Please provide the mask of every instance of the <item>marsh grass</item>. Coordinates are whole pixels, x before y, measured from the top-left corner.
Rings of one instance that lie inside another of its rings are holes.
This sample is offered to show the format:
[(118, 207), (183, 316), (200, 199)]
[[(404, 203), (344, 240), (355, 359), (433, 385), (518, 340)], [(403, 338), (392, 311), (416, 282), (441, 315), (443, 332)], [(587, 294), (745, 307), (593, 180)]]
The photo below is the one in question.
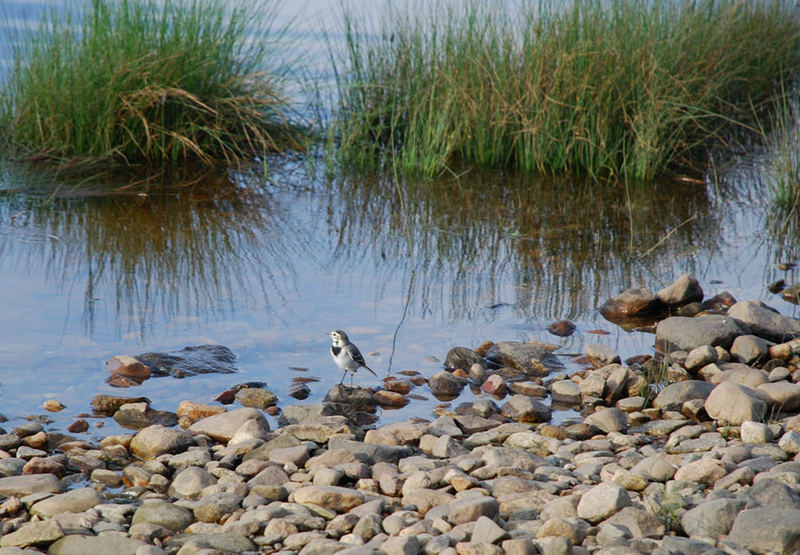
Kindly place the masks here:
[(18, 157), (70, 164), (85, 164), (110, 161), (161, 166), (190, 161), (205, 165), (232, 164), (263, 153), (301, 145), (301, 135), (290, 119), (290, 107), (280, 92), (284, 77), (281, 71), (267, 69), (281, 32), (273, 27), (273, 2), (198, 0), (95, 0), (86, 3), (68, 2), (62, 11), (50, 10), (36, 32), (16, 31), (13, 66), (4, 81), (0, 98), (0, 121), (7, 151)]
[(797, 92), (791, 95), (786, 94), (782, 95), (775, 110), (770, 112), (769, 129), (764, 131), (766, 137), (767, 149), (771, 157), (764, 167), (763, 177), (771, 196), (773, 202), (779, 209), (792, 212), (800, 206), (800, 133), (798, 119)]
[(336, 71), (340, 105), (330, 130), (330, 147), (340, 161), (370, 168), (390, 163), (405, 172), (435, 175), (465, 164), (551, 174), (579, 174), (616, 179), (649, 180), (668, 168), (692, 163), (732, 125), (747, 125), (753, 110), (796, 72), (800, 61), (800, 21), (790, 3), (781, 1), (611, 2), (577, 0), (565, 9), (561, 3), (530, 3), (535, 7), (467, 1), (460, 3), (415, 2), (407, 12), (388, 5), (379, 18), (377, 35), (368, 33), (350, 13), (343, 16), (346, 50), (340, 57), (330, 48)]

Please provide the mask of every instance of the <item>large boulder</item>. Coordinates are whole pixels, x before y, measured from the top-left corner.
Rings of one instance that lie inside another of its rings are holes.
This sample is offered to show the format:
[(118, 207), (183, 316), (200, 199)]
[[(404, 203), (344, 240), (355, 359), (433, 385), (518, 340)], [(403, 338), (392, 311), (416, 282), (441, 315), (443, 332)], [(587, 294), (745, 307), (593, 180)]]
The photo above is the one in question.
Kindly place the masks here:
[(794, 509), (782, 509), (770, 507), (764, 507), (747, 510), (740, 512), (734, 522), (728, 537), (731, 541), (755, 553), (775, 552), (780, 553), (792, 553), (800, 549), (800, 510)]
[(709, 416), (722, 424), (739, 425), (746, 421), (761, 421), (766, 413), (767, 405), (751, 388), (727, 381), (716, 386), (706, 400), (704, 407)]
[(735, 338), (745, 332), (734, 318), (722, 315), (704, 315), (692, 318), (680, 316), (669, 317), (659, 322), (656, 328), (656, 349), (665, 353), (677, 350), (690, 351), (703, 345), (720, 346), (726, 349), (730, 348)]
[(663, 410), (680, 411), (683, 405), (687, 401), (697, 399), (706, 399), (714, 388), (713, 384), (698, 380), (687, 380), (673, 383), (665, 387), (656, 397), (653, 402), (653, 406)]
[(759, 301), (739, 301), (728, 309), (728, 316), (734, 319), (743, 327), (755, 335), (776, 342), (780, 343), (796, 337), (800, 337), (800, 320), (783, 315), (774, 309)]

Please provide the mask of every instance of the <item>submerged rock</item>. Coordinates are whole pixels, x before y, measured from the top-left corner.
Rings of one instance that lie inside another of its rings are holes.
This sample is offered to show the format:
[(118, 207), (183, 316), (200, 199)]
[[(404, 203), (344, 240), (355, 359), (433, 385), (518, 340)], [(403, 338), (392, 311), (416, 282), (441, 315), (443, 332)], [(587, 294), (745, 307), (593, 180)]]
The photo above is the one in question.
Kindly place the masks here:
[(134, 356), (137, 360), (149, 367), (152, 377), (167, 376), (181, 378), (198, 374), (215, 373), (235, 373), (237, 370), (235, 366), (236, 356), (229, 348), (221, 345), (200, 345), (198, 346), (188, 346), (178, 351), (167, 353), (148, 352)]
[(501, 366), (511, 367), (520, 371), (527, 375), (542, 376), (548, 375), (551, 371), (563, 369), (563, 365), (552, 352), (553, 348), (545, 344), (527, 343), (512, 341), (502, 341), (492, 344), (487, 353), (487, 359)]
[(644, 288), (630, 288), (616, 296), (609, 299), (601, 305), (600, 312), (606, 319), (612, 322), (618, 322), (633, 318), (637, 318), (656, 315), (663, 310), (663, 305), (659, 299), (650, 291)]

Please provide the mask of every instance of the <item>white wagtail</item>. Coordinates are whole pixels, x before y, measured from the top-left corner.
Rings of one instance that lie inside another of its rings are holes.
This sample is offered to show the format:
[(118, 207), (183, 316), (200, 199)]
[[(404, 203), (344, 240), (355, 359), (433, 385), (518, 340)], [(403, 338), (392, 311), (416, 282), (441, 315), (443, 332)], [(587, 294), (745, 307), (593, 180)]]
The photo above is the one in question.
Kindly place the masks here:
[(351, 384), (352, 386), (353, 376), (359, 368), (365, 368), (374, 375), (377, 376), (373, 370), (367, 366), (363, 357), (357, 346), (349, 341), (347, 334), (341, 330), (335, 330), (328, 333), (332, 340), (330, 351), (333, 358), (338, 367), (344, 371), (341, 382), (342, 384), (348, 370), (351, 374)]

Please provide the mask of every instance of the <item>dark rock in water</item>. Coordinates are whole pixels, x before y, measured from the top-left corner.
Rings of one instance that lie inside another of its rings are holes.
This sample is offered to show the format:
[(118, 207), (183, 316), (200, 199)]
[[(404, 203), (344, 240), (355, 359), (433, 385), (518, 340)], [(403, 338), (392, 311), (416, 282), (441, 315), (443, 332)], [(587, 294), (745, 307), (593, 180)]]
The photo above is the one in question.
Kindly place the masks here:
[(384, 408), (401, 408), (407, 405), (409, 401), (403, 394), (386, 390), (377, 390), (374, 395), (379, 405)]
[(551, 408), (539, 401), (523, 395), (513, 395), (501, 408), (501, 413), (505, 416), (521, 422), (546, 422), (550, 420), (551, 416)]
[(309, 386), (305, 383), (301, 382), (294, 382), (289, 387), (289, 395), (294, 398), (300, 400), (306, 399), (310, 394), (311, 390)]
[(466, 371), (475, 363), (484, 364), (484, 360), (482, 356), (470, 349), (463, 347), (454, 347), (447, 353), (444, 364), (445, 369), (452, 372), (457, 369), (462, 369)]
[(571, 335), (576, 329), (576, 325), (572, 322), (568, 320), (562, 320), (551, 323), (547, 328), (549, 332), (555, 335), (562, 337), (566, 337)]
[(617, 322), (632, 318), (656, 315), (663, 310), (664, 306), (660, 300), (649, 290), (642, 288), (631, 288), (606, 301), (600, 308), (601, 314), (608, 320), (612, 322)]
[(278, 399), (274, 393), (266, 389), (255, 387), (251, 388), (243, 388), (236, 392), (236, 398), (243, 406), (264, 409), (276, 405)]
[(178, 351), (167, 353), (160, 353), (150, 352), (141, 354), (134, 357), (150, 368), (152, 377), (167, 376), (178, 378), (199, 374), (214, 373), (235, 373), (237, 370), (235, 366), (236, 356), (231, 350), (224, 346), (218, 345), (201, 345), (186, 347)]
[(234, 402), (235, 398), (236, 391), (232, 390), (227, 390), (220, 393), (214, 400), (215, 401), (225, 405), (231, 404)]
[(259, 381), (253, 381), (251, 382), (246, 382), (232, 386), (231, 389), (236, 392), (237, 392), (243, 389), (255, 388), (259, 388), (266, 389), (268, 383)]
[(508, 366), (519, 370), (528, 375), (545, 376), (554, 370), (563, 370), (563, 365), (552, 352), (550, 348), (543, 344), (502, 341), (493, 344), (487, 353), (487, 358), (501, 366)]
[(800, 304), (800, 283), (792, 285), (785, 289), (781, 293), (781, 297), (785, 300), (792, 303), (796, 304)]
[(172, 412), (150, 409), (146, 403), (130, 403), (122, 406), (113, 416), (115, 421), (122, 426), (131, 429), (141, 429), (154, 424), (159, 424), (166, 427), (175, 426), (178, 420), (177, 414)]
[(444, 400), (449, 400), (458, 396), (465, 385), (467, 384), (468, 380), (456, 376), (446, 371), (440, 371), (429, 378), (428, 383), (432, 393), (437, 399)]
[(669, 317), (658, 323), (656, 330), (656, 349), (661, 352), (666, 353), (676, 350), (690, 351), (695, 348), (705, 345), (720, 346), (728, 350), (736, 336), (746, 333), (734, 318), (721, 315), (702, 315), (694, 318), (682, 317)]
[(373, 412), (376, 410), (377, 402), (371, 391), (372, 390), (346, 386), (342, 384), (338, 384), (329, 390), (324, 400), (330, 403), (341, 403), (349, 405), (356, 411), (362, 411)]
[(688, 274), (685, 274), (673, 283), (657, 292), (656, 297), (662, 303), (668, 306), (684, 305), (693, 302), (701, 301), (703, 298), (703, 291), (697, 279)]
[(88, 431), (88, 422), (84, 419), (80, 418), (68, 426), (67, 430), (71, 433), (80, 433)]
[(788, 271), (795, 268), (797, 264), (793, 262), (780, 262), (775, 264), (776, 268), (782, 271)]
[(127, 355), (117, 355), (106, 361), (105, 366), (107, 371), (114, 375), (118, 375), (126, 377), (136, 381), (140, 383), (149, 378), (151, 373), (150, 368), (137, 359)]
[(702, 302), (702, 306), (704, 310), (725, 311), (736, 303), (737, 301), (733, 295), (726, 291), (724, 291)]
[(133, 403), (150, 403), (149, 399), (145, 397), (121, 397), (102, 394), (98, 394), (91, 400), (91, 405), (95, 414), (106, 416), (113, 416), (119, 409), (123, 405)]
[[(768, 291), (773, 294), (778, 294), (786, 288), (786, 282), (783, 278), (770, 283), (767, 287)], [(800, 288), (800, 284), (796, 284), (792, 287), (796, 287)]]

